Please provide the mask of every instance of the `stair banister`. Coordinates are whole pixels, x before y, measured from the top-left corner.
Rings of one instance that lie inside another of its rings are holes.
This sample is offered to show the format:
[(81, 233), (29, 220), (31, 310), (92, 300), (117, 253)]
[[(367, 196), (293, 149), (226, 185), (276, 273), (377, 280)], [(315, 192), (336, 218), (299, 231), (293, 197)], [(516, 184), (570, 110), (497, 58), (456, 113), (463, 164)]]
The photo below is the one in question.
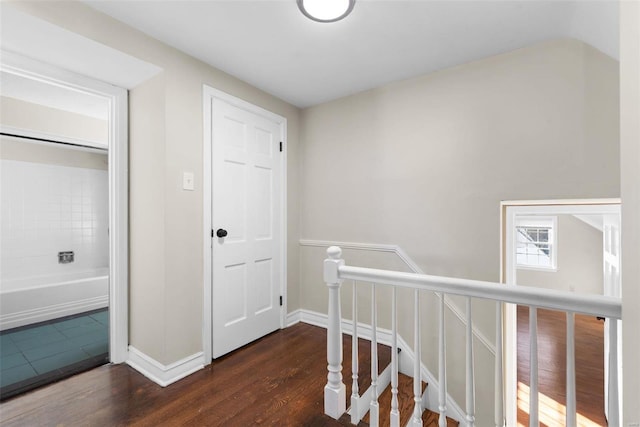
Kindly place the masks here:
[(494, 368), (495, 373), (494, 374), (495, 379), (494, 386), (494, 399), (495, 403), (494, 410), (494, 417), (495, 427), (504, 427), (505, 423), (504, 406), (504, 397), (503, 366), (503, 333), (502, 329), (503, 321), (503, 309), (501, 301), (496, 301), (496, 354)]
[(566, 427), (576, 427), (577, 420), (576, 413), (576, 388), (575, 365), (575, 315), (571, 312), (566, 313), (567, 322), (566, 345), (566, 362), (567, 366), (566, 377)]
[(377, 315), (376, 292), (376, 288), (375, 284), (371, 284), (371, 323), (372, 327), (371, 336), (371, 384), (372, 396), (370, 404), (370, 412), (369, 423), (371, 427), (378, 427), (379, 423), (378, 387), (377, 389), (378, 377), (378, 359), (377, 336)]
[(352, 383), (351, 406), (351, 423), (357, 425), (360, 420), (359, 413), (359, 397), (358, 374), (359, 370), (358, 357), (358, 334), (357, 321), (358, 317), (357, 294), (357, 286), (356, 281), (353, 281), (352, 292), (352, 326), (353, 330), (352, 335)]
[(397, 288), (393, 286), (392, 293), (392, 346), (391, 351), (392, 375), (391, 379), (392, 393), (390, 416), (390, 427), (400, 427), (400, 416), (398, 398), (398, 358), (397, 335)]
[(443, 292), (440, 299), (439, 310), (439, 356), (438, 360), (439, 370), (439, 376), (438, 380), (439, 390), (439, 407), (438, 405), (439, 413), (439, 427), (446, 427), (447, 422), (446, 419), (446, 411), (447, 413), (446, 400), (447, 391), (446, 382), (446, 345), (445, 322), (445, 296)]
[(529, 324), (530, 346), (530, 355), (529, 402), (529, 427), (539, 427), (539, 422), (538, 418), (539, 416), (538, 375), (537, 327), (537, 307), (529, 306)]
[[(531, 379), (530, 384), (530, 426), (538, 426), (537, 357), (537, 308), (543, 308), (567, 312), (567, 403), (566, 425), (572, 426), (576, 423), (575, 380), (574, 313), (608, 318), (608, 332), (611, 339), (609, 363), (608, 404), (608, 425), (620, 425), (620, 397), (618, 393), (618, 358), (617, 354), (618, 322), (621, 317), (621, 298), (607, 296), (578, 294), (541, 288), (515, 286), (489, 282), (348, 266), (340, 259), (341, 251), (338, 247), (330, 247), (327, 252), (329, 257), (324, 264), (324, 278), (329, 290), (328, 330), (327, 340), (328, 380), (325, 389), (325, 413), (337, 419), (345, 412), (345, 388), (341, 376), (342, 352), (340, 301), (340, 284), (346, 279), (372, 283), (372, 319), (373, 331), (376, 331), (375, 284), (392, 285), (392, 387), (391, 426), (396, 427), (399, 422), (397, 395), (397, 308), (396, 291), (398, 287), (414, 290), (414, 410), (409, 424), (415, 426), (422, 425), (422, 402), (420, 326), (420, 291), (426, 290), (442, 294), (440, 300), (444, 301), (445, 294), (461, 295), (467, 298), (466, 414), (464, 418), (468, 426), (475, 425), (475, 401), (473, 371), (473, 348), (471, 306), (471, 297), (494, 300), (496, 304), (495, 410), (494, 417), (495, 427), (504, 427), (504, 391), (502, 371), (503, 335), (503, 302), (528, 306), (530, 310)], [(440, 372), (439, 390), (440, 426), (445, 426), (446, 402), (446, 383), (444, 325), (444, 307), (441, 306), (439, 358)], [(354, 319), (358, 315), (354, 301)]]
[(343, 354), (342, 341), (340, 287), (343, 280), (339, 276), (339, 268), (344, 265), (344, 261), (340, 259), (342, 252), (340, 248), (334, 246), (326, 250), (329, 258), (324, 261), (324, 280), (329, 290), (327, 337), (327, 358), (328, 366), (327, 383), (324, 389), (324, 408), (325, 414), (335, 419), (339, 419), (346, 410), (346, 387), (342, 380), (342, 366)]
[(412, 417), (410, 422), (412, 427), (422, 427), (422, 402), (421, 369), (421, 359), (420, 308), (420, 299), (419, 290), (415, 288), (414, 293), (414, 365), (413, 380), (414, 402), (414, 407)]
[(469, 296), (466, 300), (466, 319), (467, 323), (466, 334), (466, 357), (465, 361), (466, 367), (466, 415), (467, 427), (475, 427), (475, 389), (474, 366), (473, 335), (472, 326), (473, 327), (471, 310), (472, 310), (471, 298)]

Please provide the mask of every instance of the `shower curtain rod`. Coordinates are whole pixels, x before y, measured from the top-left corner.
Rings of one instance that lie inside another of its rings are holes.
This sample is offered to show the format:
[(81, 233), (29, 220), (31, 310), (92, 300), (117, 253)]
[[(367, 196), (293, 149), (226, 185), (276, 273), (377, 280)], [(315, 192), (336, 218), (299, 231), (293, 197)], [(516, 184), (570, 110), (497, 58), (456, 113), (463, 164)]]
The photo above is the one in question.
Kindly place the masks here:
[(34, 137), (4, 132), (0, 132), (0, 135), (5, 136), (36, 141), (41, 142), (45, 142), (64, 145), (79, 148), (91, 150), (97, 150), (101, 151), (108, 152), (107, 148), (96, 147), (85, 145), (66, 142), (50, 139)]

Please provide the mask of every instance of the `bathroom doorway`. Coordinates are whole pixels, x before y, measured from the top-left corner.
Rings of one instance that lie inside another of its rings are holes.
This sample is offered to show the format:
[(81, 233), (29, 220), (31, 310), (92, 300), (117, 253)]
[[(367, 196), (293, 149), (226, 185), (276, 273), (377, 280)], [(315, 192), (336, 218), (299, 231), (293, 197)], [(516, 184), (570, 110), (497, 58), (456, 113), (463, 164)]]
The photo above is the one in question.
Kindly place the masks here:
[(122, 362), (126, 357), (127, 329), (126, 170), (126, 91), (15, 55), (3, 53), (0, 74), (0, 226), (0, 398), (4, 399), (33, 388), (108, 362)]

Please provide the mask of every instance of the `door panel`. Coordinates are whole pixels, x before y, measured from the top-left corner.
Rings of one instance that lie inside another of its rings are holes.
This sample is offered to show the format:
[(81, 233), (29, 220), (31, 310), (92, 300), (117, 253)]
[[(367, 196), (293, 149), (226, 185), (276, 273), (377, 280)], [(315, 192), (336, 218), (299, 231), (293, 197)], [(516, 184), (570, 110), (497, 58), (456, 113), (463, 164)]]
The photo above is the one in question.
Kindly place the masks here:
[(255, 113), (240, 108), (218, 99), (214, 99), (212, 113), (212, 223), (214, 230), (224, 228), (228, 234), (225, 238), (212, 237), (213, 358), (216, 358), (279, 328), (281, 311), (279, 303), (281, 276), (281, 194), (280, 181), (282, 162), (278, 146), (282, 139), (280, 124)]

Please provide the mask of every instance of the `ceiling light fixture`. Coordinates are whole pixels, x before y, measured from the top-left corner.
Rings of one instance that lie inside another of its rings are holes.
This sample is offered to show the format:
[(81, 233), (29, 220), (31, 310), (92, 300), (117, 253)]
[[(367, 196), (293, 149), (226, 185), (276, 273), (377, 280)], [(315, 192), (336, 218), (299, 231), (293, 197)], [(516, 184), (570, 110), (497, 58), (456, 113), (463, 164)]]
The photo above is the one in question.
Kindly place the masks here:
[(335, 22), (345, 18), (353, 9), (355, 4), (355, 0), (297, 0), (298, 7), (303, 14), (314, 21), (326, 23)]

